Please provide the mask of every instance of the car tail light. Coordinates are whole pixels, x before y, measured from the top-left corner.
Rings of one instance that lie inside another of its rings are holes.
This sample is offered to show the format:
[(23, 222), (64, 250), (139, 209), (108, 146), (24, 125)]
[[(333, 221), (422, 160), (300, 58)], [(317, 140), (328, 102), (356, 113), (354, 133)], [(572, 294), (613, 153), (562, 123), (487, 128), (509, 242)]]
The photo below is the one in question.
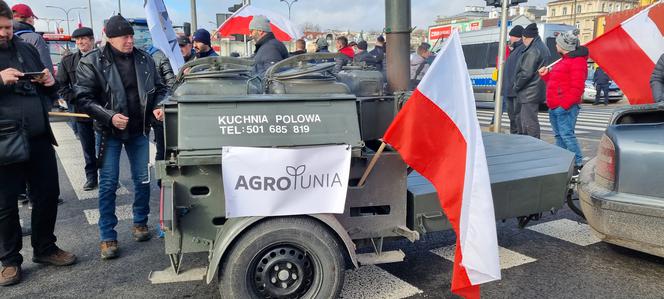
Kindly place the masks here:
[(616, 158), (614, 144), (607, 135), (603, 135), (600, 141), (595, 171), (595, 180), (598, 185), (610, 190), (614, 190), (615, 184)]

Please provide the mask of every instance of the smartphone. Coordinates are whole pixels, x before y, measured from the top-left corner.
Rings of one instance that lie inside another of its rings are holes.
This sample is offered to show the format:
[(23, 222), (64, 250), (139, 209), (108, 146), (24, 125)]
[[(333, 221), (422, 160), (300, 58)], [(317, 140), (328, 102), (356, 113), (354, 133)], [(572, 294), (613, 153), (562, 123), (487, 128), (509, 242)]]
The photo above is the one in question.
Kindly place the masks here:
[(44, 73), (42, 72), (26, 72), (22, 73), (25, 74), (18, 80), (29, 80), (36, 79), (44, 75)]

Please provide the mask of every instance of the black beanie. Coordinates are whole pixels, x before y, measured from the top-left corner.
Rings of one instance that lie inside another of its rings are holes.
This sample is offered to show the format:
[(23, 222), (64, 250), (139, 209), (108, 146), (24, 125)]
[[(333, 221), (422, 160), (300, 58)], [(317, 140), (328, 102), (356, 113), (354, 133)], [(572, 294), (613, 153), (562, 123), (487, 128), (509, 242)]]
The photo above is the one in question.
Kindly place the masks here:
[(537, 26), (535, 23), (532, 23), (525, 27), (525, 28), (523, 31), (523, 37), (532, 38), (536, 37), (539, 34)]
[(134, 35), (134, 31), (131, 25), (125, 18), (120, 15), (115, 15), (109, 19), (105, 27), (105, 32), (107, 37), (110, 38), (128, 35)]
[(509, 35), (509, 36), (520, 37), (518, 38), (522, 37), (524, 28), (520, 25), (516, 25), (510, 30)]

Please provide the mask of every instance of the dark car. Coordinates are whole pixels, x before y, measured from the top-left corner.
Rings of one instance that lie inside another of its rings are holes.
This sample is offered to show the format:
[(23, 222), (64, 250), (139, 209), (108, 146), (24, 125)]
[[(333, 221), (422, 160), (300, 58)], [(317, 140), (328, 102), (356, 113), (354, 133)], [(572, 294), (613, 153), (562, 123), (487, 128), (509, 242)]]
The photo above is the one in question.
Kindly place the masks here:
[(626, 106), (615, 111), (599, 145), (597, 156), (586, 164), (580, 173), (579, 199), (582, 211), (595, 234), (601, 239), (606, 242), (659, 256), (664, 257), (664, 103), (646, 105)]

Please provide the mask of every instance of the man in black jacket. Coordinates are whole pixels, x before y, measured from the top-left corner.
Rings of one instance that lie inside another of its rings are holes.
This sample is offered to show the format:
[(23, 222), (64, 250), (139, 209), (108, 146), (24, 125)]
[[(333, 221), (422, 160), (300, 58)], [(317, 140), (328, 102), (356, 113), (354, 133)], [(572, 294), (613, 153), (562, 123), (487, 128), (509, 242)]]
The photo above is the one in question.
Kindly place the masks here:
[(382, 72), (384, 69), (386, 48), (385, 50), (385, 41), (384, 37), (381, 35), (377, 37), (375, 46), (374, 47), (369, 53), (370, 54), (376, 58), (376, 63), (375, 61), (374, 65), (376, 69)]
[(517, 97), (517, 101), (521, 104), (520, 117), (522, 134), (531, 136), (536, 138), (540, 138), (540, 127), (538, 119), (539, 104), (546, 102), (546, 85), (538, 74), (538, 70), (545, 65), (550, 53), (548, 49), (544, 44), (539, 36), (537, 25), (531, 22), (523, 31), (523, 39), (524, 47), (522, 48), (520, 56), (516, 64), (516, 70), (514, 82), (514, 91)]
[[(0, 139), (0, 205), (0, 261), (3, 265), (0, 269), (0, 287), (20, 283), (23, 258), (20, 252), (22, 248), (21, 228), (19, 222), (18, 204), (16, 198), (26, 182), (31, 190), (31, 198), (33, 202), (32, 217), (32, 231), (33, 262), (62, 266), (74, 264), (76, 260), (75, 256), (58, 248), (55, 243), (54, 227), (56, 222), (59, 192), (57, 163), (53, 147), (56, 143), (47, 116), (51, 97), (57, 91), (56, 83), (51, 73), (41, 61), (38, 52), (33, 46), (13, 37), (12, 12), (6, 3), (0, 0), (0, 129), (3, 133)], [(31, 78), (24, 74), (28, 72), (42, 72), (41, 76)]]
[(651, 77), (650, 83), (653, 95), (654, 102), (664, 102), (664, 53), (658, 61), (654, 70)]
[(100, 249), (102, 260), (118, 257), (117, 233), (114, 229), (118, 222), (115, 212), (116, 191), (118, 183), (120, 155), (123, 146), (129, 159), (134, 187), (133, 222), (132, 234), (136, 241), (145, 241), (151, 238), (147, 225), (149, 211), (150, 184), (148, 171), (149, 153), (148, 140), (147, 136), (151, 118), (163, 120), (163, 111), (156, 106), (165, 98), (168, 91), (156, 70), (155, 63), (148, 53), (134, 47), (133, 28), (122, 16), (118, 15), (110, 18), (105, 27), (108, 43), (105, 47), (92, 51), (81, 58), (77, 71), (76, 97), (83, 109), (95, 120), (97, 128), (102, 134), (102, 146), (99, 159), (101, 159), (99, 193), (99, 225), (101, 237)]
[(265, 16), (259, 15), (253, 18), (249, 26), (251, 37), (256, 41), (255, 48), (254, 63), (253, 73), (258, 76), (262, 77), (269, 67), (273, 64), (289, 57), (289, 53), (283, 43), (276, 39), (273, 33), (272, 33), (269, 21)]
[(601, 91), (604, 95), (604, 106), (608, 105), (609, 97), (609, 93), (610, 79), (608, 75), (599, 67), (597, 67), (593, 75), (593, 82), (595, 86), (596, 90), (596, 96), (593, 105), (599, 105)]
[[(74, 92), (74, 86), (76, 83), (76, 70), (81, 57), (85, 54), (93, 50), (95, 41), (92, 28), (83, 27), (75, 30), (71, 35), (75, 40), (78, 51), (63, 57), (58, 67), (58, 72), (56, 78), (60, 86), (58, 93), (60, 97), (67, 101), (68, 105), (74, 108), (74, 112), (82, 113), (82, 109), (76, 100)], [(82, 146), (85, 162), (86, 182), (82, 189), (86, 191), (94, 190), (98, 185), (97, 162), (95, 143), (95, 136), (92, 119), (81, 118), (77, 118), (76, 123), (76, 131)]]
[(518, 134), (521, 132), (521, 128), (519, 115), (521, 106), (516, 98), (516, 94), (512, 88), (516, 74), (516, 70), (517, 62), (522, 53), (523, 46), (522, 37), (524, 28), (520, 25), (516, 25), (509, 31), (510, 47), (510, 53), (506, 60), (504, 67), (503, 84), (503, 98), (507, 107), (507, 111), (510, 122), (510, 134)]

